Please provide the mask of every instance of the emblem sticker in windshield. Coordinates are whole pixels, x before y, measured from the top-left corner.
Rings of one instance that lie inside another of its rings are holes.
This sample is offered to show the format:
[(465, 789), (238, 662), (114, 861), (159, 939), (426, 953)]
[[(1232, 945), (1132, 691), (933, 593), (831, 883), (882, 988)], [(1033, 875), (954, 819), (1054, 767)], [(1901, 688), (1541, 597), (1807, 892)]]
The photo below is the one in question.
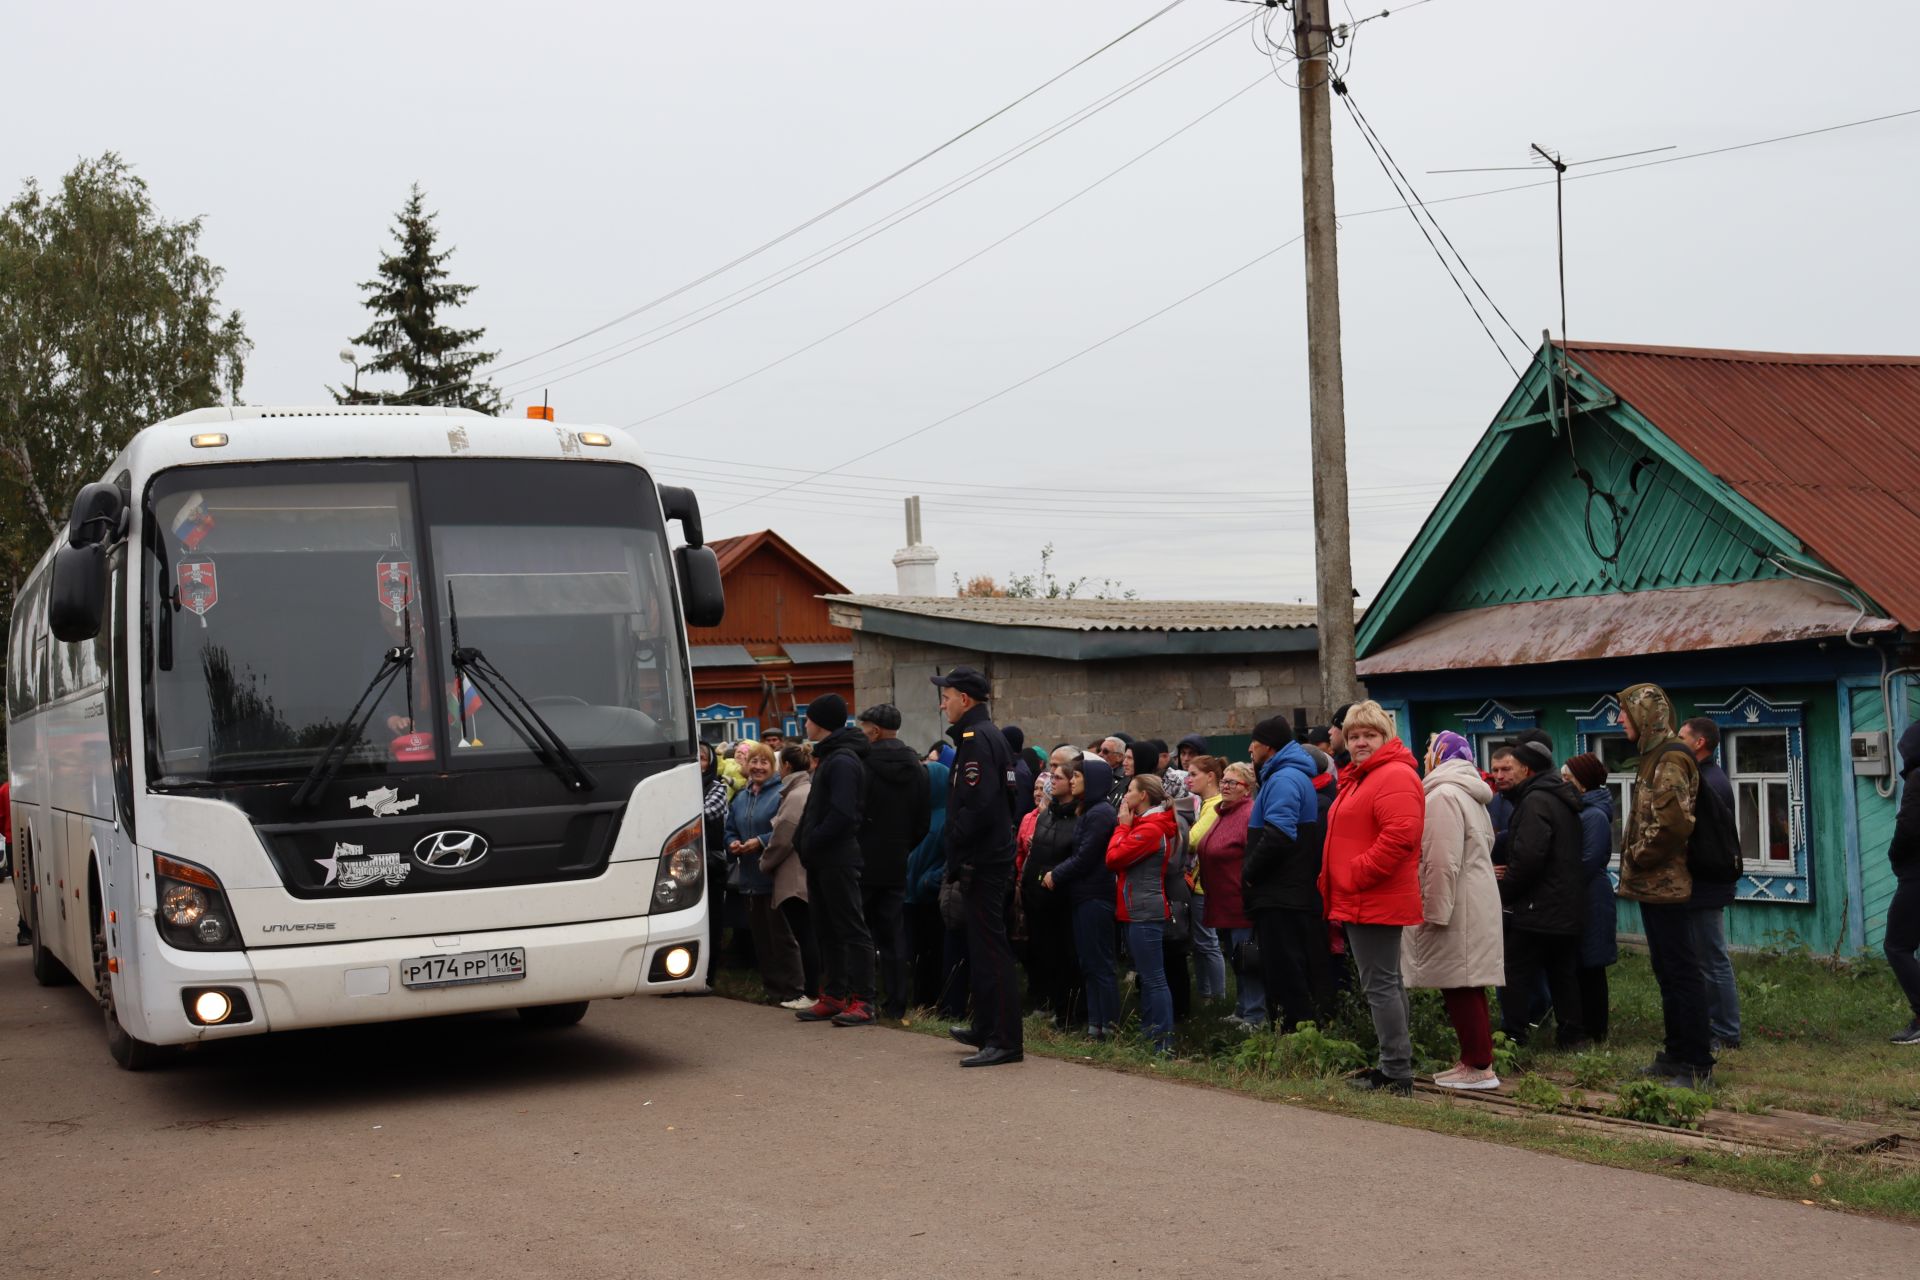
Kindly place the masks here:
[(403, 613), (413, 602), (415, 597), (412, 565), (410, 561), (402, 559), (381, 559), (376, 567), (378, 597), (383, 605), (397, 616)]
[(354, 889), (382, 881), (391, 886), (399, 886), (407, 877), (412, 868), (400, 853), (365, 854), (363, 846), (342, 842), (334, 844), (333, 856), (314, 860), (327, 871), (322, 887), (337, 883), (341, 888)]
[(195, 614), (204, 623), (205, 615), (218, 603), (219, 593), (215, 564), (210, 560), (182, 562), (177, 569), (179, 605)]
[(397, 788), (382, 787), (371, 790), (366, 795), (350, 798), (349, 805), (351, 809), (367, 809), (373, 817), (383, 817), (401, 813), (415, 808), (421, 800), (417, 795), (401, 801)]

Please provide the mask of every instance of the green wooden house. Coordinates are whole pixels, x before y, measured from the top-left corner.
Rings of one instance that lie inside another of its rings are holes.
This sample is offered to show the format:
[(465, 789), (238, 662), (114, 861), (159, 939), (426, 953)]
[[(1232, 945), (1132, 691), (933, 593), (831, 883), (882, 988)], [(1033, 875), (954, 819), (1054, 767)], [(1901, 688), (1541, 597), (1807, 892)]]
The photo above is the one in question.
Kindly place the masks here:
[[(1591, 750), (1608, 762), (1618, 803), (1631, 791), (1631, 749), (1618, 729), (1617, 693), (1640, 680), (1665, 686), (1683, 718), (1704, 714), (1723, 729), (1722, 761), (1734, 783), (1745, 872), (1728, 930), (1735, 945), (1803, 944), (1849, 954), (1879, 946), (1893, 883), (1886, 859), (1900, 781), (1892, 744), (1920, 711), (1915, 633), (1920, 631), (1920, 358), (1787, 354), (1571, 343), (1539, 352), (1366, 613), (1358, 637), (1361, 677), (1415, 744), (1442, 728), (1468, 734), (1483, 754), (1527, 726), (1548, 730), (1560, 758)], [(1638, 933), (1637, 909), (1621, 904), (1620, 930)]]

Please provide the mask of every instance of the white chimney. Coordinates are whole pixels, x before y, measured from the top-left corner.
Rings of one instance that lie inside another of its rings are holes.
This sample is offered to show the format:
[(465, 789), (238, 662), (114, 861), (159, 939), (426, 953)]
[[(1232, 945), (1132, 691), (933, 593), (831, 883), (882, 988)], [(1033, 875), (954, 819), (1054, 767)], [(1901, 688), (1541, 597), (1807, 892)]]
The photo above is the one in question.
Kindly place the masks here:
[(922, 542), (919, 496), (905, 499), (908, 545), (895, 553), (892, 560), (897, 572), (897, 594), (905, 596), (938, 596), (937, 573), (938, 554), (936, 549)]

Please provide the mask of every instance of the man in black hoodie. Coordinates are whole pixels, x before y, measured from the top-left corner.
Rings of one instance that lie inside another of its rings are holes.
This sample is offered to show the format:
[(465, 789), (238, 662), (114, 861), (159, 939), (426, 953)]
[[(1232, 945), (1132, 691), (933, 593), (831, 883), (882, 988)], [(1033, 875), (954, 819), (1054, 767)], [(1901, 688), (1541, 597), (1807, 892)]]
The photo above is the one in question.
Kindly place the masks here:
[(952, 1028), (953, 1038), (979, 1051), (961, 1062), (963, 1066), (991, 1066), (1023, 1060), (1023, 1039), (1020, 992), (1006, 922), (1015, 854), (1015, 773), (1013, 753), (987, 713), (990, 686), (982, 673), (964, 665), (932, 680), (941, 690), (941, 705), (956, 752), (951, 774), (945, 845), (947, 852), (947, 880), (958, 882), (964, 894), (973, 1026)]
[(867, 782), (865, 760), (870, 747), (862, 730), (849, 724), (846, 703), (836, 693), (815, 698), (808, 708), (805, 728), (815, 756), (811, 786), (796, 836), (796, 850), (806, 872), (809, 902), (824, 968), (823, 994), (814, 1005), (795, 1014), (801, 1022), (831, 1021), (838, 1026), (871, 1025), (874, 1021), (874, 946), (864, 917), (860, 882), (862, 859), (859, 839), (863, 824)]
[(879, 953), (881, 1010), (888, 1018), (904, 1018), (909, 996), (909, 960), (904, 933), (904, 894), (908, 856), (927, 834), (931, 815), (930, 785), (925, 765), (897, 736), (903, 718), (896, 707), (883, 703), (862, 711), (857, 720), (870, 745), (866, 761), (868, 787), (861, 835), (863, 912)]
[(1582, 864), (1581, 792), (1557, 774), (1550, 754), (1536, 742), (1521, 741), (1495, 749), (1491, 761), (1495, 783), (1514, 805), (1508, 832), (1506, 864), (1495, 866), (1508, 927), (1505, 934), (1507, 983), (1502, 1004), (1503, 1031), (1516, 1041), (1525, 1042), (1529, 1032), (1527, 1001), (1544, 971), (1551, 996), (1560, 1048), (1583, 1046), (1588, 1040), (1582, 1012), (1578, 974), (1585, 905), (1585, 875)]

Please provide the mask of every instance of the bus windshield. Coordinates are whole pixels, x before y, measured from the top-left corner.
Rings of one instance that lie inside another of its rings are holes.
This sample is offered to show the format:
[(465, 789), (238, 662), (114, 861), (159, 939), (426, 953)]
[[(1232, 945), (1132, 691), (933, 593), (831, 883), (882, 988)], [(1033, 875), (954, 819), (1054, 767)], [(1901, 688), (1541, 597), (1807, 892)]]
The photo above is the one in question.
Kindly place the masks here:
[[(666, 759), (691, 752), (689, 700), (667, 548), (652, 484), (641, 470), (618, 464), (458, 459), (426, 462), (326, 462), (193, 467), (159, 475), (146, 498), (144, 624), (152, 776), (157, 784), (302, 778), (322, 760), (354, 775), (526, 766), (536, 753), (516, 726), (520, 698), (582, 760)], [(475, 679), (453, 661), (455, 647), (481, 654), (493, 679)]]

